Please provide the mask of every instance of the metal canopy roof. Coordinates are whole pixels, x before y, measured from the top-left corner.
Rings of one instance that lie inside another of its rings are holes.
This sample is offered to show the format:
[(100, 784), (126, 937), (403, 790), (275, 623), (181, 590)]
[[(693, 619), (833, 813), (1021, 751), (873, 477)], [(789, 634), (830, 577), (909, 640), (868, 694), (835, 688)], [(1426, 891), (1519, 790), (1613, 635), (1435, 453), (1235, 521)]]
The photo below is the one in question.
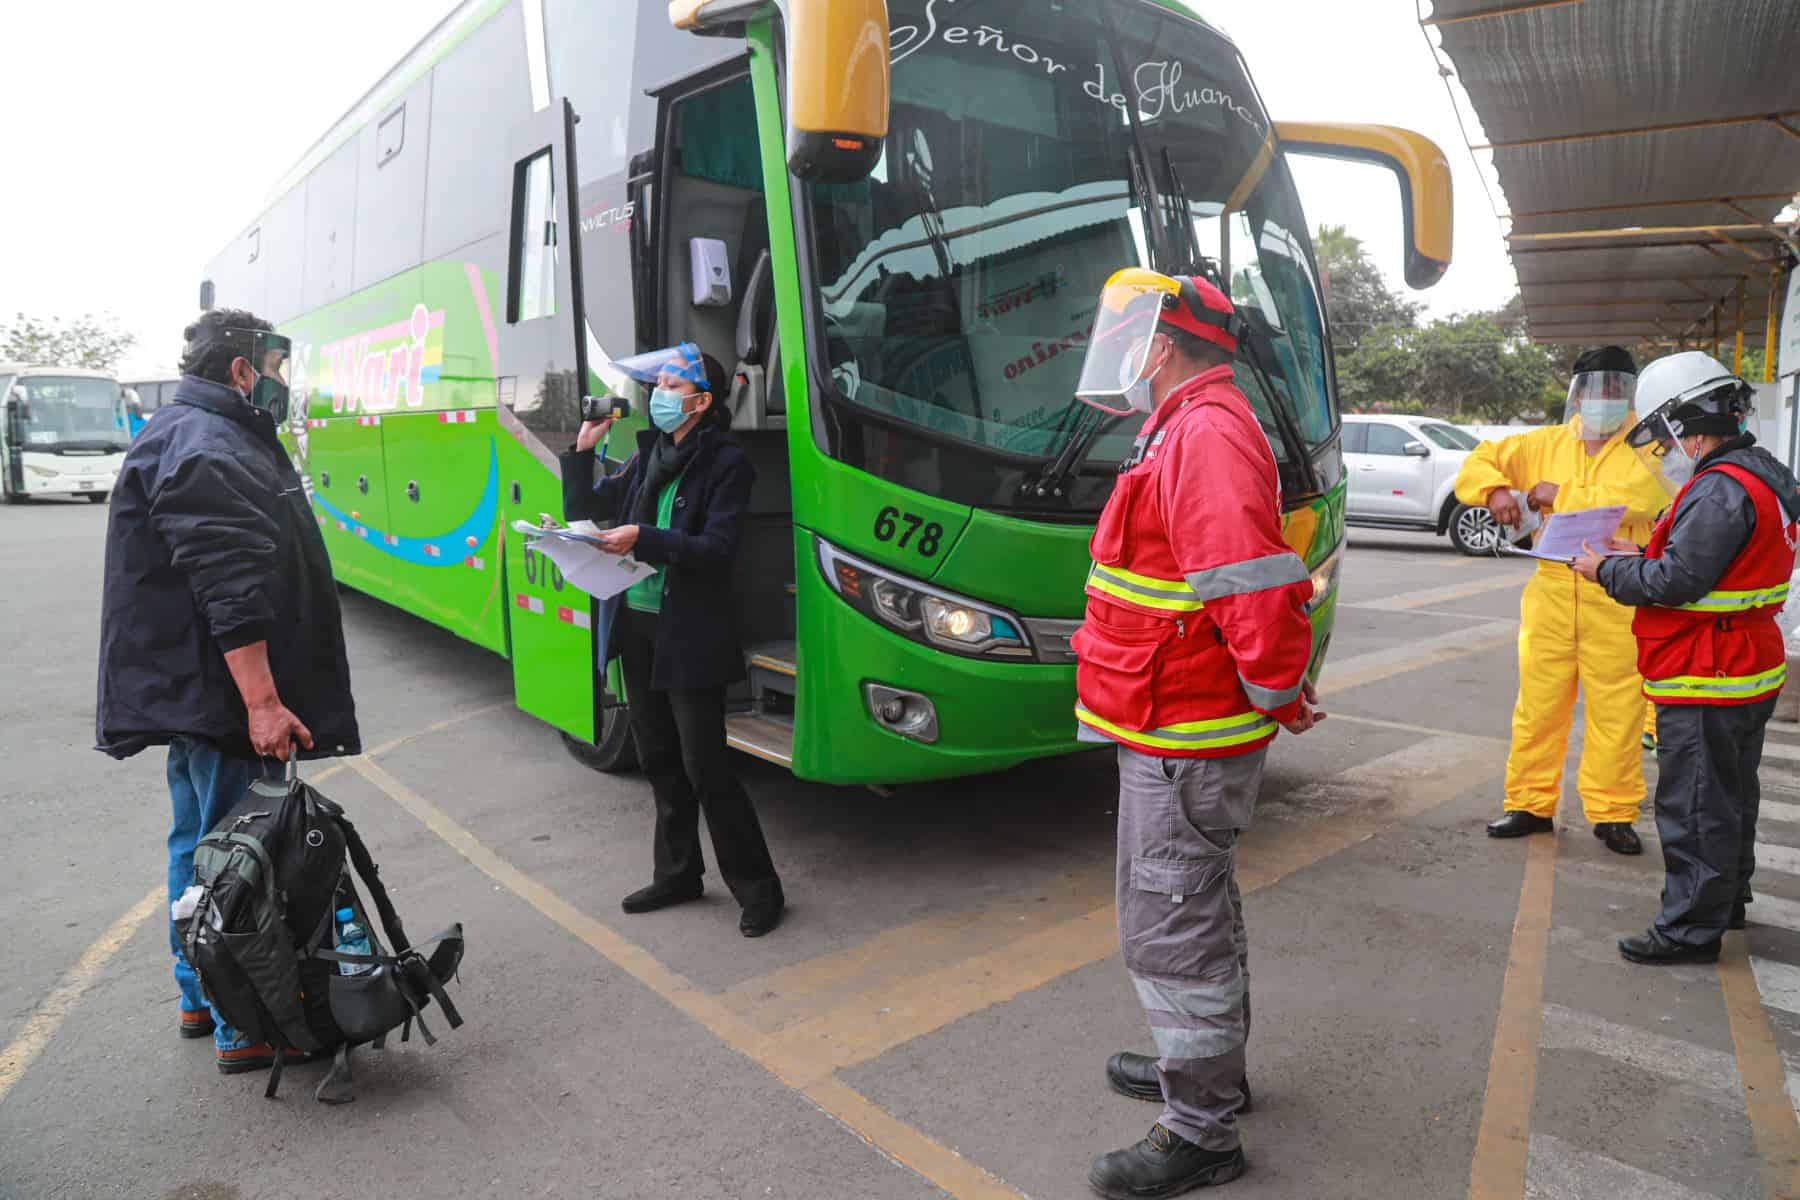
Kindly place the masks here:
[(1800, 0), (1434, 0), (1420, 23), (1434, 30), (1489, 139), (1471, 149), (1490, 153), (1510, 210), (1508, 241), (1532, 335), (1541, 342), (1709, 342), (1742, 329), (1747, 346), (1763, 343), (1776, 280), (1796, 231), (1772, 223), (1800, 190)]

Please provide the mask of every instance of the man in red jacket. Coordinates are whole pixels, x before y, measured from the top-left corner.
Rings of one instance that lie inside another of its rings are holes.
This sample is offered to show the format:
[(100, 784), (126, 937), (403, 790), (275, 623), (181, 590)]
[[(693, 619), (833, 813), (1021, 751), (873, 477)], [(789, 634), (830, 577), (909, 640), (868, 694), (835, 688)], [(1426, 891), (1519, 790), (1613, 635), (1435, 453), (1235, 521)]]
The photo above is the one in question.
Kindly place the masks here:
[(1282, 539), (1278, 467), (1258, 419), (1232, 379), (1239, 321), (1229, 300), (1208, 281), (1132, 269), (1115, 274), (1104, 289), (1077, 395), (1112, 415), (1147, 415), (1092, 538), (1086, 619), (1075, 637), (1080, 735), (1117, 744), (1120, 775), (1116, 892), (1122, 953), (1161, 1057), (1122, 1053), (1107, 1062), (1109, 1085), (1126, 1095), (1163, 1102), (1163, 1114), (1144, 1141), (1095, 1159), (1088, 1181), (1104, 1197), (1167, 1195), (1234, 1179), (1246, 1166), (1235, 1117), (1250, 1104), (1244, 1063), (1249, 1016), (1246, 936), (1232, 858), (1259, 791), (1268, 746), (1280, 727), (1302, 733), (1324, 718), (1305, 675), (1313, 637), (1305, 606), (1312, 592), (1309, 569)]

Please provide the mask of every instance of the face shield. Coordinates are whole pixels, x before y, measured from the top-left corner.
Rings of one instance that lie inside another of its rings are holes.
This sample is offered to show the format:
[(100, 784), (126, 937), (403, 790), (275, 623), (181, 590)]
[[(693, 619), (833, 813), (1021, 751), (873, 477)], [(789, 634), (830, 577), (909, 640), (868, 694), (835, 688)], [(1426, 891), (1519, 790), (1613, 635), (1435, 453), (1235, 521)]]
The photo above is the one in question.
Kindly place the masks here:
[(1611, 370), (1583, 371), (1572, 376), (1565, 404), (1564, 422), (1575, 428), (1583, 439), (1609, 438), (1627, 425), (1632, 413), (1637, 381), (1635, 373)]
[(700, 349), (693, 343), (682, 343), (677, 345), (617, 360), (612, 365), (632, 378), (653, 388), (665, 377), (686, 381), (703, 391), (711, 391), (713, 384), (707, 378)]
[(1637, 423), (1627, 436), (1627, 443), (1648, 472), (1656, 479), (1671, 499), (1675, 498), (1691, 479), (1697, 464), (1695, 458), (1687, 452), (1682, 443), (1682, 423), (1670, 415), (1681, 401), (1669, 402)]
[(278, 427), (285, 426), (289, 415), (290, 394), (288, 376), (291, 347), (291, 339), (271, 331), (233, 328), (223, 331), (223, 340), (233, 349), (235, 357), (242, 357), (249, 363), (257, 378), (248, 399), (251, 405), (270, 414)]
[(1181, 286), (1176, 280), (1138, 267), (1116, 272), (1103, 289), (1076, 390), (1078, 399), (1103, 412), (1117, 416), (1150, 411), (1149, 370), (1156, 333), (1165, 304), (1179, 303)]

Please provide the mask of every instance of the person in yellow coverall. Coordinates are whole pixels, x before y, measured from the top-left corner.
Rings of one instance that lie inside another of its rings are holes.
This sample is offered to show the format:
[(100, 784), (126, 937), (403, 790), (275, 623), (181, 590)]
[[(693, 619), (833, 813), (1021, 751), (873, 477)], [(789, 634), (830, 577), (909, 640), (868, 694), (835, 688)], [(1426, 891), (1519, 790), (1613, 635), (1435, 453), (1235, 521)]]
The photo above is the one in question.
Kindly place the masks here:
[[(1608, 848), (1620, 854), (1641, 854), (1641, 843), (1632, 826), (1645, 795), (1640, 742), (1645, 712), (1631, 626), (1633, 613), (1561, 563), (1540, 562), (1522, 597), (1519, 643), (1519, 688), (1513, 719), (1503, 815), (1486, 827), (1490, 837), (1516, 837), (1553, 831), (1578, 686), (1586, 701), (1578, 785), (1585, 815)], [(1626, 510), (1618, 535), (1644, 545), (1668, 496), (1624, 443), (1635, 387), (1635, 364), (1627, 351), (1613, 345), (1585, 352), (1575, 363), (1564, 423), (1478, 446), (1463, 463), (1454, 487), (1459, 502), (1488, 508), (1498, 523), (1517, 529), (1522, 518), (1514, 491), (1524, 493), (1529, 508), (1545, 514), (1621, 504)]]

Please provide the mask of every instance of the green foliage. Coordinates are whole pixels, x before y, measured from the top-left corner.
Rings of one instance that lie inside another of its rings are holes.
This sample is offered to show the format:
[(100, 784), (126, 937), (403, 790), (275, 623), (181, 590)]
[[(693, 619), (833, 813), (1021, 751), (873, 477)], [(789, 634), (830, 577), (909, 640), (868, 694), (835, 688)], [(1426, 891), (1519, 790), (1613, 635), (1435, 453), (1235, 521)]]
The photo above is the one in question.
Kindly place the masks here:
[(1315, 248), (1325, 279), (1326, 307), (1339, 355), (1357, 352), (1365, 338), (1371, 337), (1381, 327), (1392, 325), (1407, 327), (1414, 325), (1422, 306), (1389, 289), (1380, 272), (1359, 239), (1349, 235), (1344, 225), (1319, 228)]
[(37, 318), (19, 312), (10, 325), (0, 326), (0, 361), (32, 365), (74, 367), (110, 371), (115, 369), (119, 361), (136, 343), (136, 336), (122, 329), (114, 317), (86, 314), (66, 320)]

